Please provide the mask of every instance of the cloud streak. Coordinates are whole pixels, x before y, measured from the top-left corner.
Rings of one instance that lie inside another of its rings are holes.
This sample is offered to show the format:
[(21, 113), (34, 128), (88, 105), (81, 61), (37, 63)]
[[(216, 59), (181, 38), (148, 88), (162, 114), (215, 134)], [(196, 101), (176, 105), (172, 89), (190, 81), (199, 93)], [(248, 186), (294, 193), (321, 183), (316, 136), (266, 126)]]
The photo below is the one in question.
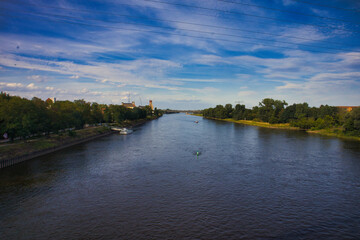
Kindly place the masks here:
[[(96, 8), (85, 1), (76, 2), (61, 0), (46, 4), (52, 8), (30, 5), (18, 5), (7, 2), (0, 3), (2, 7), (9, 9), (7, 17), (1, 17), (5, 27), (0, 30), (0, 89), (14, 94), (27, 97), (38, 95), (45, 98), (55, 96), (65, 99), (82, 99), (107, 103), (120, 103), (129, 92), (135, 97), (158, 100), (160, 108), (188, 108), (191, 102), (195, 108), (212, 106), (241, 100), (254, 105), (266, 97), (274, 97), (291, 101), (307, 101), (311, 104), (327, 104), (338, 105), (341, 98), (341, 105), (356, 105), (360, 100), (358, 95), (360, 78), (360, 45), (353, 33), (329, 28), (321, 28), (316, 25), (325, 25), (357, 31), (357, 27), (350, 28), (346, 24), (307, 17), (297, 16), (299, 21), (310, 25), (290, 23), (294, 16), (288, 13), (213, 1), (172, 1), (172, 3), (184, 4), (194, 6), (189, 7), (138, 0), (134, 1), (103, 1), (98, 3)], [(327, 11), (285, 0), (278, 2), (277, 8), (340, 18), (335, 11)], [(343, 48), (347, 50), (335, 50), (330, 53), (321, 52), (321, 47)], [(257, 4), (271, 7), (269, 2), (260, 0)], [(55, 18), (54, 14), (68, 16), (67, 20)], [(35, 17), (21, 12), (35, 13), (43, 17)], [(290, 20), (287, 22), (273, 21), (274, 18)], [(22, 19), (14, 18), (9, 15), (15, 15)], [(220, 9), (215, 11), (205, 8)]]

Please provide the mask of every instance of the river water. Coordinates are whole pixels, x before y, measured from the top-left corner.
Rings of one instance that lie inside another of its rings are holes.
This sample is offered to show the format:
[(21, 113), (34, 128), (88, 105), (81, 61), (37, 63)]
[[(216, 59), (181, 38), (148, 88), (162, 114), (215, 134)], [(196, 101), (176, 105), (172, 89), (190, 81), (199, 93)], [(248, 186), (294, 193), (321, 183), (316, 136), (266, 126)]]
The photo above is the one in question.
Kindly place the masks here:
[(360, 239), (360, 143), (315, 135), (297, 131), (269, 129), (204, 119), (183, 114), (172, 114), (147, 123), (130, 135), (124, 136), (115, 134), (57, 152), (11, 167), (0, 170), (0, 239), (294, 239)]

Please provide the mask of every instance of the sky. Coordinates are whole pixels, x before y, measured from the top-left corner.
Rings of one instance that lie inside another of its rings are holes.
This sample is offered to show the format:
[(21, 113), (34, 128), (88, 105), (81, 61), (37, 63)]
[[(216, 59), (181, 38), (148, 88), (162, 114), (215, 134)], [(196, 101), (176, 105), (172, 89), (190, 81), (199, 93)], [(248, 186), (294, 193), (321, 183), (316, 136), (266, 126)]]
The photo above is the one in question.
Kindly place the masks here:
[(129, 0), (56, 0), (51, 1), (37, 0), (2, 0), (0, 4), (0, 91), (30, 99), (35, 96), (44, 99), (54, 97), (58, 100), (70, 100), (83, 99), (89, 102), (112, 104), (133, 101), (138, 105), (146, 105), (150, 99), (159, 109), (202, 109), (222, 104), (245, 104), (249, 109), (265, 98), (284, 100), (289, 104), (306, 102), (313, 106), (327, 105), (340, 106), (360, 105), (360, 0), (330, 0), (326, 1), (286, 0)]

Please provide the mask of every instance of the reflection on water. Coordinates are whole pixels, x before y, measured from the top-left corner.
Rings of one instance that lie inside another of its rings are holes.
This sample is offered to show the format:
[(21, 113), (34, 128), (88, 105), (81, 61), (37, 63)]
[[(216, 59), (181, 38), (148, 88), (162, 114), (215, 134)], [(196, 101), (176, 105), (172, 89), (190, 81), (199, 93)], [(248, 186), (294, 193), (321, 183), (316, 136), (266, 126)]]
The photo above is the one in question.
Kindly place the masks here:
[[(360, 239), (360, 143), (308, 134), (304, 132), (261, 128), (203, 119), (182, 114), (166, 116), (146, 124), (129, 136), (112, 135), (51, 154), (8, 168), (0, 170), (0, 239), (159, 239), (249, 239), (260, 238), (291, 239), (337, 239)], [(196, 157), (198, 150), (202, 154)]]

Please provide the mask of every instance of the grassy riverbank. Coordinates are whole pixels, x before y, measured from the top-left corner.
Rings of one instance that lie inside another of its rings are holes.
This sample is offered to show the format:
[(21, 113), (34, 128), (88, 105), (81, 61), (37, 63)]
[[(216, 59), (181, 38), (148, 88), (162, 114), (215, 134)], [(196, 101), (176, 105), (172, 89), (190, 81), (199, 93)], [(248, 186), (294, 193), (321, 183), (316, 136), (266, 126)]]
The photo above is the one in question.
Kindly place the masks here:
[[(0, 145), (0, 160), (12, 159), (39, 153), (39, 152), (48, 150), (53, 149), (67, 145), (74, 145), (87, 139), (92, 139), (98, 136), (102, 136), (112, 132), (109, 127), (100, 126), (98, 127), (92, 127), (68, 132), (64, 132), (57, 134), (51, 134), (48, 136), (39, 137), (31, 139), (25, 140), (18, 140), (14, 142), (6, 143)], [(145, 123), (146, 122), (158, 118), (153, 116), (154, 117), (148, 117), (145, 119), (140, 119), (132, 121), (128, 120), (116, 125), (122, 127), (135, 127)]]
[[(226, 119), (208, 118), (206, 119), (210, 119), (229, 122), (230, 122), (255, 126), (276, 129), (298, 130), (306, 131), (297, 127), (293, 127), (288, 123), (272, 124), (265, 122), (254, 121), (246, 120), (235, 120), (231, 118)], [(342, 131), (341, 128), (330, 128), (332, 129), (311, 130), (306, 130), (307, 133), (312, 134), (317, 134), (332, 137), (342, 138), (344, 139), (360, 141), (360, 137), (354, 136), (345, 135)], [(203, 117), (201, 114), (193, 114), (194, 116), (198, 116)]]
[(28, 141), (19, 140), (12, 143), (8, 143), (0, 145), (0, 160), (15, 158), (31, 154), (37, 152), (42, 151), (61, 146), (65, 144), (69, 144), (77, 142), (81, 140), (111, 132), (110, 128), (104, 127), (94, 127), (90, 128), (82, 129), (69, 132), (65, 132), (57, 134), (51, 134), (47, 136), (31, 139), (26, 140)]
[(331, 137), (343, 138), (344, 139), (351, 140), (360, 141), (360, 137), (354, 136), (345, 135), (342, 131), (341, 128), (333, 128), (335, 129), (330, 129), (312, 130), (308, 130), (307, 132), (311, 134), (318, 134)]
[[(291, 124), (287, 123), (271, 124), (266, 122), (262, 122), (247, 120), (243, 120), (225, 119), (221, 119), (221, 120), (229, 122), (239, 123), (249, 125), (263, 127), (270, 128), (283, 129), (300, 130), (300, 128), (290, 126), (290, 125)], [(219, 120), (218, 118), (217, 120)]]

